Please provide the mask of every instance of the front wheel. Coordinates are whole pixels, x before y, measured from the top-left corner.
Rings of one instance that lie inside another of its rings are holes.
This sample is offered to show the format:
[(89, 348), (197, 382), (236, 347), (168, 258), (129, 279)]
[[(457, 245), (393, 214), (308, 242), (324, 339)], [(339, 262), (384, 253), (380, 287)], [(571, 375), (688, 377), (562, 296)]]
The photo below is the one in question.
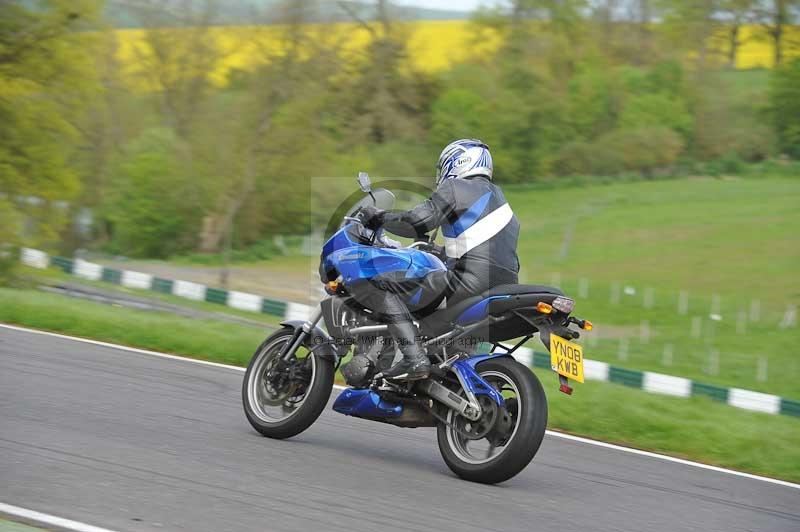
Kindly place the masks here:
[(530, 369), (509, 357), (491, 359), (477, 365), (476, 372), (503, 395), (506, 406), (500, 409), (493, 401), (480, 400), (483, 411), (482, 419), (472, 422), (450, 411), (446, 418), (447, 423), (439, 423), (437, 430), (438, 445), (444, 461), (452, 471), (465, 480), (490, 484), (502, 482), (511, 478), (524, 469), (534, 457), (544, 437), (547, 420), (547, 405), (545, 393), (539, 381)]
[(307, 429), (318, 417), (326, 405), (332, 389), (334, 377), (333, 361), (310, 352), (302, 345), (288, 362), (281, 361), (280, 354), (284, 346), (294, 338), (294, 330), (286, 326), (267, 338), (259, 347), (252, 358), (245, 374), (242, 389), (243, 406), (247, 418), (253, 427), (264, 436), (279, 439), (292, 437)]

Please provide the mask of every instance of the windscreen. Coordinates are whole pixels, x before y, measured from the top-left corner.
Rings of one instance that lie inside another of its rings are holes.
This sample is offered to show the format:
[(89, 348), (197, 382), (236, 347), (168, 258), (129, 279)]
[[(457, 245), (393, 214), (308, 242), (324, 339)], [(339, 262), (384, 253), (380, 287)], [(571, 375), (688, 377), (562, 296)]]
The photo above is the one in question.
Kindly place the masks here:
[(394, 206), (395, 201), (395, 197), (393, 193), (386, 189), (376, 189), (372, 191), (372, 197), (368, 194), (365, 196), (348, 210), (347, 216), (352, 216), (361, 208), (367, 205), (373, 205), (379, 209), (388, 210)]

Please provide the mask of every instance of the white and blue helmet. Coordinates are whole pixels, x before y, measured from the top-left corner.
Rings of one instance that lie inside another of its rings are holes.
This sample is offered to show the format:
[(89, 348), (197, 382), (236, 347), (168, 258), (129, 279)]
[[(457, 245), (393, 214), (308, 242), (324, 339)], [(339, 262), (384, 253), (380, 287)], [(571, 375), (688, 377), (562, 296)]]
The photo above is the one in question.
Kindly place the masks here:
[(478, 176), (485, 176), (492, 180), (493, 168), (492, 158), (487, 145), (478, 139), (462, 139), (453, 142), (446, 146), (442, 152), (437, 163), (437, 186), (447, 179), (461, 179)]

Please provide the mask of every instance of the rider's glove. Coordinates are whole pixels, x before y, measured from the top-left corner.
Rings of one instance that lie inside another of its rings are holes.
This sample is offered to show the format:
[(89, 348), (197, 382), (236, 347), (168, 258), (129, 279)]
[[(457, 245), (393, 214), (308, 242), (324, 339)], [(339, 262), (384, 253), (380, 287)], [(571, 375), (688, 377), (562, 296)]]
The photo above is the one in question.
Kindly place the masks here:
[(384, 218), (387, 212), (370, 205), (367, 205), (361, 209), (360, 213), (362, 222), (367, 229), (376, 230), (382, 226), (384, 222)]

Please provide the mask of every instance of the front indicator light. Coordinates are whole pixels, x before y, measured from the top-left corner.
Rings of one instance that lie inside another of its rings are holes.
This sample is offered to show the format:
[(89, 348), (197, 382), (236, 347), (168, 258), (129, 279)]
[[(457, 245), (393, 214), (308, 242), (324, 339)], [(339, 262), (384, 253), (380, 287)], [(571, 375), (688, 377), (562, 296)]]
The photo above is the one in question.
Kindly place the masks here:
[(339, 290), (340, 284), (338, 281), (331, 281), (327, 283), (326, 282), (325, 288), (326, 292), (331, 295), (335, 295), (337, 294)]
[(551, 314), (553, 310), (553, 308), (550, 304), (543, 302), (538, 302), (536, 308), (537, 311), (543, 314)]

